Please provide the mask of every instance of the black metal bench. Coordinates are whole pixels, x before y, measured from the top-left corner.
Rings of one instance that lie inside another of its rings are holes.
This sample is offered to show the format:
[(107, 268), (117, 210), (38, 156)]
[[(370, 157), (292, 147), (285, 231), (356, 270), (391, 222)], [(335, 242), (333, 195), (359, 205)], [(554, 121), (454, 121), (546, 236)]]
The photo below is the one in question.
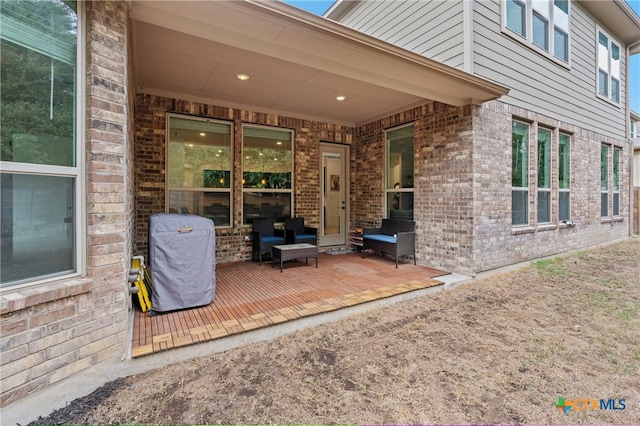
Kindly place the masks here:
[(412, 255), (414, 259), (414, 264), (416, 264), (415, 253), (415, 222), (407, 220), (382, 219), (382, 226), (378, 228), (363, 228), (363, 246), (362, 251), (364, 259), (365, 250), (369, 249), (378, 252), (395, 256), (396, 268), (398, 267), (398, 256)]

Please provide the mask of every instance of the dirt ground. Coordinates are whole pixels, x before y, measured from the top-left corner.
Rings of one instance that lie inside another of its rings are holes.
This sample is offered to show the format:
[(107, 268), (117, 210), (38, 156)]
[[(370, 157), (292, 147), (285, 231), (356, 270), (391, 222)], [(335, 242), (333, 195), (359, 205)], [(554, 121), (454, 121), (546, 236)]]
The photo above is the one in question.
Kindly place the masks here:
[[(201, 358), (112, 382), (40, 420), (37, 424), (155, 424), (268, 423), (324, 424), (329, 423), (579, 423), (638, 424), (640, 420), (640, 239), (636, 239), (537, 263), (532, 266), (478, 280), (449, 291), (391, 306), (345, 320), (292, 334), (271, 341)], [(581, 402), (566, 414), (555, 406), (560, 396), (570, 402), (578, 399), (615, 400), (615, 409), (584, 410)]]

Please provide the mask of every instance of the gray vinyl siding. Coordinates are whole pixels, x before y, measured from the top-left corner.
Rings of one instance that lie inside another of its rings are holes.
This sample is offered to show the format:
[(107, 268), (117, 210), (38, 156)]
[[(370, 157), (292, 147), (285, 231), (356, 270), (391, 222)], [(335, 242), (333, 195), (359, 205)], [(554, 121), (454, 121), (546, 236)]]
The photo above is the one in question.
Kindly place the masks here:
[(454, 1), (400, 0), (387, 1), (373, 0), (365, 0), (358, 3), (341, 18), (339, 22), (351, 28), (406, 49), (454, 67), (462, 69), (464, 62), (463, 15), (463, 5), (461, 0)]
[[(596, 22), (591, 14), (574, 1), (571, 10), (570, 68), (565, 68), (501, 32), (501, 5), (499, 0), (474, 2), (473, 63), (474, 74), (497, 82), (511, 88), (509, 95), (501, 98), (503, 102), (532, 111), (619, 139), (625, 138), (626, 54), (625, 46), (621, 44), (621, 78), (620, 87), (621, 97), (619, 107), (596, 96)], [(613, 37), (613, 32), (601, 27)]]

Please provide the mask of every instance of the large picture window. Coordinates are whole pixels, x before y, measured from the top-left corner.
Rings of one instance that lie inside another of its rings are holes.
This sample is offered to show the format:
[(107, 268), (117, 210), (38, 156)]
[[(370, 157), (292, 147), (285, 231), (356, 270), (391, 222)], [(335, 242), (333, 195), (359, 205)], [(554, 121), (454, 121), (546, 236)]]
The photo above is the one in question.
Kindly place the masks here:
[(168, 193), (167, 212), (188, 213), (200, 215), (212, 219), (216, 227), (231, 226), (232, 210), (231, 196), (232, 180), (232, 124), (213, 120), (185, 117), (168, 114), (167, 145)]
[(1, 209), (0, 213), (1, 245), (1, 264), (0, 287), (6, 287), (79, 273), (80, 246), (78, 240), (80, 236), (78, 220), (81, 193), (80, 189), (79, 146), (77, 142), (78, 128), (81, 122), (77, 116), (78, 74), (78, 16), (76, 2), (55, 0), (36, 1), (3, 1), (0, 10), (0, 71), (1, 75), (0, 104), (0, 161)]
[(274, 218), (276, 222), (284, 222), (284, 218), (291, 217), (293, 198), (292, 188), (293, 164), (293, 132), (289, 130), (257, 126), (244, 125), (243, 130), (243, 175), (242, 179), (243, 189), (243, 224), (251, 224), (255, 218)]
[(414, 212), (414, 126), (412, 125), (387, 131), (386, 154), (386, 172), (387, 176), (386, 181), (386, 212), (387, 218), (394, 219), (413, 220)]
[(512, 124), (512, 225), (526, 225), (529, 223), (528, 214), (528, 193), (529, 195), (528, 181), (529, 129), (529, 125), (521, 122), (513, 121)]

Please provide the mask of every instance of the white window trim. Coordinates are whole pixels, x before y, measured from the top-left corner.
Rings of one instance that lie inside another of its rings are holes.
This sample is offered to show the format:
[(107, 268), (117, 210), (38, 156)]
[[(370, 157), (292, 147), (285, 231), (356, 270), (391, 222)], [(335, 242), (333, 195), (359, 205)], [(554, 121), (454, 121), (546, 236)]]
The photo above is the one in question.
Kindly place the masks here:
[[(621, 67), (619, 68), (622, 70), (623, 49), (621, 43), (598, 25), (596, 25), (595, 40), (595, 91), (596, 97), (616, 106), (621, 107), (622, 89), (622, 85), (623, 83), (622, 78), (618, 78), (619, 90), (619, 97), (618, 101), (612, 99), (612, 85), (611, 83), (613, 78), (611, 70), (611, 42), (615, 43), (619, 49)], [(608, 52), (609, 52), (607, 60), (608, 64), (608, 86), (609, 90), (607, 96), (600, 94), (599, 87), (599, 35), (600, 33), (604, 34), (608, 39)]]
[(0, 161), (0, 171), (17, 174), (45, 175), (71, 178), (75, 179), (74, 210), (75, 217), (74, 232), (75, 256), (76, 270), (68, 274), (40, 277), (18, 281), (14, 284), (0, 288), (0, 294), (13, 292), (25, 288), (39, 286), (86, 275), (87, 252), (86, 245), (87, 238), (86, 233), (87, 228), (86, 191), (87, 186), (86, 179), (85, 149), (86, 87), (85, 57), (86, 49), (86, 33), (85, 2), (78, 1), (76, 10), (77, 22), (76, 71), (76, 91), (75, 96), (76, 104), (75, 139), (76, 165), (71, 167), (65, 166), (46, 165), (4, 161)]
[(389, 205), (389, 201), (388, 197), (393, 193), (413, 193), (415, 198), (415, 162), (414, 165), (414, 186), (411, 188), (387, 188), (387, 184), (389, 176), (388, 175), (389, 170), (388, 169), (388, 133), (409, 127), (413, 127), (414, 131), (414, 153), (415, 151), (415, 124), (413, 122), (391, 128), (385, 130), (385, 166), (384, 187), (385, 195), (384, 206), (384, 210), (383, 214), (386, 219), (387, 217), (387, 206)]
[(533, 51), (543, 56), (547, 59), (565, 68), (570, 69), (572, 60), (571, 47), (571, 20), (572, 16), (571, 9), (572, 0), (569, 0), (568, 13), (569, 31), (567, 31), (567, 41), (568, 49), (566, 62), (553, 54), (554, 50), (554, 33), (555, 23), (553, 17), (554, 9), (553, 4), (553, 0), (550, 0), (550, 13), (548, 25), (549, 51), (544, 50), (533, 42), (533, 30), (532, 26), (533, 12), (533, 0), (517, 0), (525, 4), (525, 18), (526, 26), (525, 37), (510, 29), (507, 25), (507, 11), (506, 0), (501, 0), (501, 32), (521, 44)]
[(553, 222), (553, 217), (552, 213), (554, 209), (552, 207), (553, 202), (552, 191), (554, 184), (554, 169), (553, 171), (554, 155), (553, 148), (556, 137), (556, 132), (552, 129), (538, 125), (536, 136), (536, 159), (538, 160), (540, 141), (539, 135), (541, 130), (549, 131), (549, 145), (548, 149), (549, 157), (548, 161), (549, 187), (542, 187), (538, 186), (538, 177), (540, 170), (536, 166), (536, 179), (535, 183), (537, 196), (536, 199), (536, 205), (538, 204), (539, 198), (538, 194), (544, 192), (549, 194), (549, 202), (547, 212), (549, 220), (544, 222), (540, 221), (539, 214), (539, 206), (537, 205), (536, 206), (536, 224), (548, 224)]
[[(529, 227), (530, 225), (530, 217), (531, 209), (527, 208), (526, 222), (524, 223), (517, 224), (513, 224), (513, 220), (511, 216), (511, 224), (512, 228), (516, 228)], [(526, 192), (527, 201), (527, 205), (529, 205), (530, 193), (529, 187), (511, 187), (512, 194), (514, 192)], [(512, 207), (513, 210), (513, 204), (511, 207)]]
[[(571, 194), (571, 182), (572, 170), (571, 166), (572, 152), (571, 152), (573, 144), (572, 141), (572, 135), (559, 131), (558, 134), (558, 148), (557, 152), (558, 162), (558, 174), (554, 176), (555, 180), (555, 184), (558, 188), (559, 193), (569, 193), (568, 217), (565, 219), (560, 219), (560, 209), (561, 205), (560, 196), (558, 196), (558, 205), (557, 207), (558, 219), (561, 223), (564, 222), (570, 222), (572, 217), (571, 202), (572, 199)], [(569, 139), (569, 143), (568, 149), (569, 161), (567, 162), (568, 172), (568, 180), (569, 188), (560, 188), (560, 178), (559, 174), (560, 170), (560, 136), (565, 134)]]
[[(245, 188), (242, 183), (242, 193), (240, 202), (241, 208), (241, 217), (244, 218), (244, 192), (251, 192), (282, 193), (290, 193), (291, 195), (290, 207), (291, 217), (294, 217), (295, 195), (295, 175), (294, 171), (295, 167), (295, 134), (294, 130), (288, 128), (275, 126), (269, 126), (247, 123), (242, 123), (242, 135), (240, 140), (242, 155), (241, 168), (240, 173), (242, 182), (244, 170), (244, 128), (260, 128), (285, 132), (289, 132), (291, 135), (291, 189), (267, 189)], [(253, 224), (245, 224), (243, 219), (241, 219), (241, 226), (249, 227)]]
[(539, 204), (539, 198), (541, 193), (547, 193), (549, 198), (548, 208), (547, 206), (546, 212), (549, 218), (549, 221), (541, 221), (539, 213), (539, 206), (537, 206), (536, 215), (536, 224), (549, 224), (553, 222), (552, 209), (553, 200), (551, 195), (552, 191), (551, 188), (543, 188), (537, 187), (537, 194), (536, 203)]
[[(572, 173), (571, 161), (572, 141), (572, 134), (557, 127), (548, 127), (538, 122), (531, 122), (513, 117), (511, 121), (526, 124), (529, 128), (528, 182), (527, 187), (517, 187), (511, 186), (511, 192), (526, 192), (528, 202), (527, 223), (513, 224), (513, 218), (511, 222), (512, 232), (515, 235), (525, 232), (533, 232), (537, 230), (550, 230), (571, 221), (572, 209), (571, 185), (567, 188), (560, 188), (559, 171), (559, 143), (560, 135), (565, 135), (569, 137), (569, 161), (567, 165), (569, 169), (568, 173), (570, 182)], [(551, 132), (549, 156), (549, 164), (550, 182), (549, 187), (538, 187), (538, 170), (537, 166), (540, 128)], [(538, 207), (539, 193), (548, 193), (550, 198), (548, 211), (549, 221), (543, 222), (539, 220)], [(569, 193), (568, 210), (568, 218), (560, 220), (560, 196), (553, 197), (560, 193)], [(531, 155), (534, 150), (536, 154), (535, 159)], [(533, 206), (529, 203), (533, 202)]]
[[(600, 216), (602, 220), (607, 219), (611, 217), (612, 210), (609, 206), (612, 202), (610, 187), (612, 186), (611, 177), (611, 171), (610, 167), (612, 158), (611, 150), (612, 146), (607, 144), (601, 144), (600, 158), (602, 153), (602, 148), (607, 148), (606, 171), (606, 188), (602, 188), (602, 182), (600, 182), (600, 194), (607, 194), (607, 214), (605, 215), (602, 214), (602, 200), (600, 203)], [(600, 169), (602, 166), (602, 157), (599, 163)]]
[[(516, 122), (526, 125), (528, 134), (527, 139), (527, 165), (526, 169), (527, 179), (527, 187), (517, 187), (511, 186), (511, 196), (515, 191), (526, 192), (527, 202), (527, 206), (526, 223), (513, 224), (513, 204), (511, 201), (511, 215), (510, 220), (512, 228), (516, 229), (519, 228), (526, 228), (531, 226), (531, 209), (529, 205), (531, 194), (531, 178), (530, 174), (531, 164), (531, 148), (533, 127), (533, 123), (519, 119), (512, 118), (511, 123)], [(513, 133), (511, 133), (510, 145), (513, 144)], [(513, 160), (514, 159), (510, 158), (510, 165)], [(512, 145), (510, 147), (510, 152), (512, 149)]]
[[(615, 217), (620, 217), (621, 203), (620, 178), (620, 170), (622, 158), (622, 149), (613, 145), (611, 153), (611, 175), (612, 197), (611, 201), (612, 205), (611, 212), (610, 216)], [(618, 169), (618, 187), (616, 190), (615, 183), (616, 166), (615, 161), (616, 153), (617, 151), (618, 161), (617, 167)], [(618, 201), (618, 212), (615, 211), (615, 199), (617, 195)]]

